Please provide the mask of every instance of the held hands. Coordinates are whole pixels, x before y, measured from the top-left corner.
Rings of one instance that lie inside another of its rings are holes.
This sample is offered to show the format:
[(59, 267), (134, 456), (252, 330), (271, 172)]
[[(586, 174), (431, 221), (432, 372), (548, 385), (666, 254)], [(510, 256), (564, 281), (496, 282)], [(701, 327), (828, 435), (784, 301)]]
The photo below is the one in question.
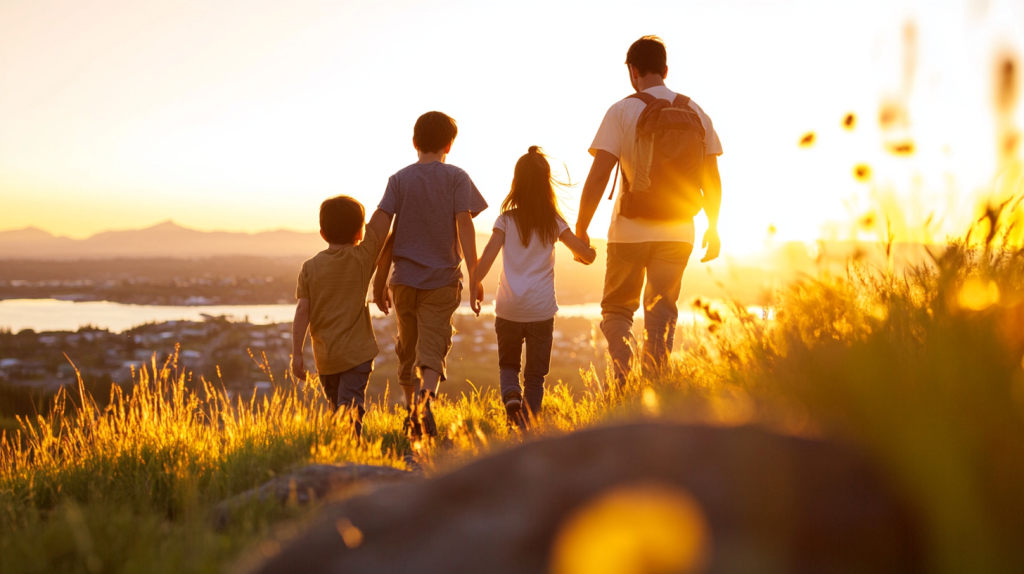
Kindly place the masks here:
[(374, 284), (373, 295), (373, 300), (379, 310), (387, 316), (393, 305), (392, 302), (390, 289), (386, 283), (382, 285)]
[(294, 378), (305, 381), (307, 374), (304, 368), (304, 362), (302, 354), (298, 354), (293, 356), (291, 362), (291, 370)]
[(482, 283), (475, 280), (475, 277), (471, 283), (471, 288), (470, 299), (471, 307), (477, 317), (479, 317), (484, 297), (484, 291)]
[(701, 262), (708, 262), (715, 259), (719, 256), (721, 247), (720, 240), (717, 229), (712, 227), (705, 232), (702, 242), (702, 248), (707, 248), (705, 255), (701, 260)]
[(581, 259), (578, 257), (574, 257), (575, 260), (580, 262), (586, 265), (591, 265), (594, 261), (596, 259), (597, 253), (595, 248), (591, 246), (592, 247), (588, 247), (588, 260)]
[(587, 261), (574, 254), (574, 260), (583, 264), (588, 265), (593, 262), (594, 258), (596, 258), (596, 250), (591, 246), (591, 242), (587, 230), (579, 227), (577, 227), (575, 234), (590, 250), (593, 255), (590, 262)]

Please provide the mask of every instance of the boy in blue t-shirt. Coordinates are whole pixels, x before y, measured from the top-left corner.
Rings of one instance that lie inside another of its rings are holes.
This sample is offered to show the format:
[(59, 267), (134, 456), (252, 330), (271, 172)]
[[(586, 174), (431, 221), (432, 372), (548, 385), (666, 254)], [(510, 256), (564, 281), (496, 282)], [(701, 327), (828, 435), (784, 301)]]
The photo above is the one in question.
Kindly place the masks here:
[[(438, 433), (430, 404), (440, 382), (446, 379), (446, 357), (451, 348), (452, 316), (461, 303), (462, 281), (461, 263), (464, 256), (471, 277), (478, 263), (473, 218), (488, 207), (486, 202), (466, 172), (444, 162), (457, 134), (456, 122), (444, 113), (433, 111), (420, 116), (415, 124), (413, 140), (419, 160), (391, 176), (378, 209), (394, 217), (393, 229), (379, 261), (374, 286), (374, 299), (382, 312), (388, 313), (392, 300), (397, 314), (399, 378), (410, 413), (408, 423), (412, 434), (434, 436)], [(471, 300), (483, 297), (476, 285), (470, 284)], [(393, 260), (394, 269), (388, 282), (388, 275)]]

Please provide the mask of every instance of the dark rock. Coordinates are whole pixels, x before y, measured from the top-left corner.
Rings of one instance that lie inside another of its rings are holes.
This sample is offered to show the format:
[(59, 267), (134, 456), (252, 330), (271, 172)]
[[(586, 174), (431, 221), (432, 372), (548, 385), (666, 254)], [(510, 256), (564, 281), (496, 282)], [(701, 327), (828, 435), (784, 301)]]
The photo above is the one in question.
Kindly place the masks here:
[(410, 478), (418, 475), (411, 472), (389, 467), (356, 464), (340, 465), (315, 464), (303, 468), (293, 473), (276, 477), (261, 486), (242, 493), (220, 503), (212, 509), (211, 518), (215, 526), (219, 529), (225, 528), (229, 522), (233, 510), (253, 499), (266, 500), (275, 499), (282, 503), (307, 504), (316, 500), (328, 500), (339, 497), (354, 488), (375, 484), (391, 482)]
[[(752, 428), (721, 428), (649, 424), (598, 428), (528, 444), (478, 461), (440, 478), (391, 486), (326, 507), (318, 523), (258, 570), (263, 574), (306, 573), (535, 573), (551, 571), (552, 546), (566, 519), (611, 489), (628, 485), (656, 484), (685, 493), (698, 504), (710, 532), (703, 572), (922, 572), (924, 567), (914, 516), (862, 456), (847, 447), (819, 441), (780, 436)], [(618, 524), (619, 529), (649, 527), (643, 524)], [(650, 567), (635, 572), (674, 571)]]

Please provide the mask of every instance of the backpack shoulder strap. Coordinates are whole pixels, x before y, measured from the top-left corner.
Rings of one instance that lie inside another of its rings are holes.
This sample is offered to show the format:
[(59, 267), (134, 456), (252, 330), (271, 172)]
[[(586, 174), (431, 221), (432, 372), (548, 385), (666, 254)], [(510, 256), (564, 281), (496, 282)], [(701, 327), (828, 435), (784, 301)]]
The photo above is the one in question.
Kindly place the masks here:
[(699, 113), (690, 106), (691, 98), (681, 94), (677, 94), (672, 106), (676, 108), (682, 109), (693, 118), (695, 122), (695, 126), (699, 127), (699, 131), (702, 138), (706, 136), (704, 125)]
[(638, 99), (649, 105), (658, 99), (654, 96), (645, 92), (639, 92), (632, 94), (625, 99), (633, 98)]

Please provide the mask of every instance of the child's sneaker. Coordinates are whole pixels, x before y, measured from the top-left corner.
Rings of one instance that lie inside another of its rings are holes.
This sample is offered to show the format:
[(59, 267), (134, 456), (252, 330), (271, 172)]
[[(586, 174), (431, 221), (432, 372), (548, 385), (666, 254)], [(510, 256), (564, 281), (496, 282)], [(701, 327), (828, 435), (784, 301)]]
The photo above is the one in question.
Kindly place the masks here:
[(435, 394), (431, 391), (424, 389), (419, 391), (420, 397), (417, 402), (418, 406), (419, 421), (422, 426), (422, 434), (429, 437), (436, 437), (438, 433), (436, 422), (432, 411), (431, 404)]
[(522, 398), (520, 394), (512, 392), (505, 397), (504, 401), (508, 424), (510, 427), (514, 425), (521, 430), (525, 427), (525, 422), (522, 415)]
[(413, 441), (419, 440), (422, 436), (421, 429), (415, 407), (407, 407), (407, 415), (403, 423), (403, 433)]

